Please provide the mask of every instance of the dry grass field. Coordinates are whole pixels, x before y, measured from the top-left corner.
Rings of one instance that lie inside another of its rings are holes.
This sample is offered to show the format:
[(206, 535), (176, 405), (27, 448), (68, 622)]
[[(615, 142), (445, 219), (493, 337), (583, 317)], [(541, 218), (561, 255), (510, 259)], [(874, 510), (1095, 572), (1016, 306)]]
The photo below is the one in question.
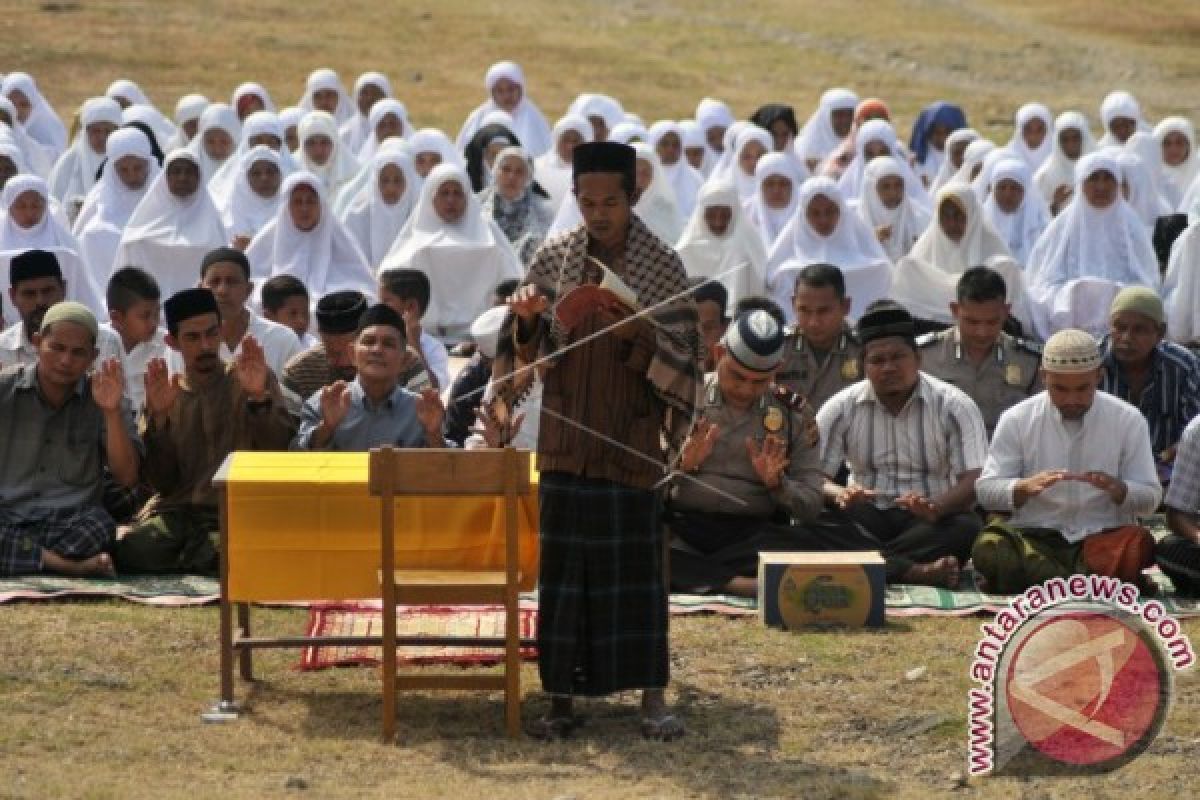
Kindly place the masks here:
[[(198, 716), (217, 695), (215, 609), (155, 609), (113, 602), (0, 606), (0, 798), (414, 797), (563, 798), (869, 797), (1074, 798), (1192, 796), (1200, 750), (1200, 685), (1193, 674), (1180, 677), (1175, 708), (1163, 734), (1145, 755), (1114, 775), (1087, 779), (997, 779), (964, 784), (967, 669), (981, 619), (921, 619), (893, 623), (885, 633), (786, 633), (764, 630), (753, 620), (687, 618), (675, 621), (673, 690), (691, 731), (685, 740), (664, 746), (635, 737), (632, 697), (587, 705), (590, 722), (574, 741), (550, 745), (502, 738), (500, 699), (486, 696), (419, 696), (402, 702), (400, 746), (379, 745), (377, 672), (366, 668), (299, 674), (293, 653), (263, 654), (246, 717), (231, 725), (204, 725)], [(1113, 87), (1134, 91), (1149, 117), (1200, 111), (1200, 5), (1193, 0), (1132, 3), (1115, 0), (999, 0), (884, 0), (870, 3), (688, 0), (485, 0), (183, 2), (176, 0), (47, 2), (0, 0), (0, 71), (29, 70), (64, 114), (120, 76), (135, 79), (168, 114), (180, 93), (197, 91), (222, 99), (243, 79), (264, 82), (280, 106), (294, 103), (311, 68), (332, 65), (349, 84), (361, 70), (385, 70), (416, 124), (456, 128), (482, 96), (482, 73), (495, 59), (512, 58), (524, 64), (534, 98), (553, 120), (578, 91), (608, 91), (648, 120), (688, 115), (702, 95), (720, 96), (742, 116), (764, 101), (790, 101), (803, 119), (824, 87), (840, 84), (888, 100), (905, 135), (917, 108), (939, 97), (962, 102), (975, 126), (1007, 140), (1012, 112), (1023, 102), (1040, 99), (1057, 111), (1077, 107), (1097, 121), (1099, 100)], [(306, 617), (298, 609), (259, 612), (263, 632), (298, 633)], [(533, 667), (526, 667), (527, 717), (544, 708)], [(910, 682), (904, 673), (925, 666), (925, 676)], [(1200, 622), (1185, 627), (1200, 643)]]

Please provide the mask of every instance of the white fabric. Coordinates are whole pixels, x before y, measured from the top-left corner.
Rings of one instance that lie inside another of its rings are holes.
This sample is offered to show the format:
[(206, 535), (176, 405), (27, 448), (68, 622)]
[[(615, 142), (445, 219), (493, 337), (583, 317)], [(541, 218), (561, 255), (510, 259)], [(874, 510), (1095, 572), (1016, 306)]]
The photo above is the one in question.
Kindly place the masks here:
[(315, 108), (312, 99), (315, 92), (323, 90), (334, 90), (339, 94), (339, 100), (334, 115), (336, 122), (335, 127), (350, 120), (356, 112), (356, 106), (352, 98), (348, 94), (337, 73), (329, 68), (319, 68), (310, 73), (306, 81), (306, 87), (304, 95), (298, 105), (304, 112), (312, 112)]
[(56, 164), (48, 181), (52, 196), (66, 204), (76, 201), (81, 202), (96, 182), (96, 175), (105, 157), (104, 152), (96, 153), (88, 141), (87, 126), (105, 122), (117, 127), (121, 125), (121, 109), (116, 102), (105, 96), (86, 100), (80, 112), (80, 130), (71, 146), (65, 151)]
[(868, 163), (866, 159), (865, 151), (868, 144), (872, 142), (879, 142), (887, 147), (889, 156), (894, 157), (904, 171), (906, 196), (921, 205), (928, 206), (930, 202), (929, 196), (921, 180), (904, 159), (903, 148), (890, 122), (883, 119), (870, 119), (860, 127), (855, 136), (855, 156), (839, 179), (839, 187), (846, 198), (854, 198), (860, 195), (864, 171)]
[(154, 107), (147, 104), (139, 104), (129, 106), (122, 110), (122, 126), (128, 126), (134, 123), (139, 123), (147, 126), (150, 130), (161, 150), (163, 150), (163, 144), (175, 137), (176, 129), (169, 119)]
[[(742, 204), (747, 218), (759, 234), (768, 253), (778, 240), (779, 235), (796, 212), (799, 203), (800, 187), (810, 177), (806, 169), (788, 154), (771, 152), (763, 156), (756, 165), (755, 176), (755, 190), (753, 196)], [(786, 208), (774, 209), (767, 206), (762, 194), (763, 183), (771, 176), (780, 176), (788, 179), (792, 185), (791, 197)]]
[(427, 366), (432, 375), (437, 381), (438, 388), (444, 391), (448, 391), (452, 385), (450, 376), (449, 365), (450, 358), (448, 348), (428, 331), (422, 330), (419, 344)]
[(1055, 133), (1052, 145), (1052, 154), (1035, 173), (1035, 183), (1045, 202), (1049, 205), (1053, 203), (1055, 191), (1061, 186), (1072, 188), (1075, 182), (1075, 162), (1067, 157), (1059, 142), (1058, 136), (1065, 130), (1076, 130), (1081, 133), (1082, 139), (1080, 158), (1095, 150), (1095, 143), (1086, 117), (1078, 111), (1068, 111), (1059, 115), (1055, 121)]
[(626, 144), (631, 144), (637, 141), (645, 141), (647, 134), (646, 127), (636, 122), (624, 121), (609, 129), (607, 141), (616, 142)]
[[(380, 271), (405, 268), (420, 270), (428, 277), (431, 285), (431, 299), (422, 324), (444, 340), (456, 341), (465, 338), (471, 324), (477, 316), (492, 305), (492, 295), (497, 284), (510, 279), (519, 279), (523, 273), (520, 263), (495, 221), (484, 217), (478, 200), (470, 190), (470, 182), (464, 168), (453, 164), (440, 164), (430, 171), (422, 188), (417, 207), (383, 263)], [(445, 223), (434, 209), (433, 199), (440, 187), (451, 180), (460, 184), (466, 196), (466, 208), (461, 218), (453, 223)]]
[(253, 237), (274, 218), (282, 200), (282, 192), (277, 192), (273, 197), (265, 198), (253, 191), (248, 181), (248, 172), (255, 163), (263, 161), (273, 164), (281, 172), (281, 184), (288, 174), (283, 165), (282, 154), (265, 145), (257, 145), (238, 158), (231, 185), (227, 193), (213, 198), (229, 237)]
[[(856, 321), (869, 304), (887, 295), (891, 282), (891, 265), (872, 230), (848, 206), (836, 183), (827, 176), (809, 178), (799, 188), (796, 212), (769, 251), (767, 271), (768, 288), (790, 323), (795, 321), (791, 302), (796, 272), (811, 264), (822, 263), (832, 264), (842, 270), (852, 302), (849, 317)], [(840, 213), (836, 229), (828, 236), (819, 235), (806, 220), (806, 209), (816, 196), (822, 196), (837, 204)]]
[(1152, 235), (1158, 218), (1172, 213), (1173, 209), (1157, 191), (1151, 173), (1152, 167), (1145, 164), (1139, 156), (1132, 152), (1127, 151), (1119, 153), (1116, 157), (1121, 170), (1121, 181), (1128, 189), (1127, 202), (1144, 224), (1148, 232)]
[(175, 106), (174, 119), (176, 126), (175, 134), (162, 145), (167, 152), (190, 144), (191, 139), (183, 128), (186, 123), (194, 120), (198, 122), (205, 109), (211, 104), (208, 98), (201, 94), (188, 94), (181, 97)]
[(1137, 179), (1147, 185), (1135, 205), (1146, 219), (1153, 209), (1157, 216), (1173, 213), (1183, 197), (1171, 194), (1171, 186), (1164, 177), (1161, 144), (1151, 132), (1137, 131), (1127, 140), (1123, 152), (1136, 155), (1145, 174)]
[[(910, 181), (920, 182), (905, 163), (892, 156), (880, 156), (868, 163), (864, 171), (858, 197), (853, 203), (854, 210), (871, 231), (876, 231), (885, 226), (890, 228), (890, 235), (880, 245), (893, 264), (908, 253), (929, 225), (930, 217), (929, 207), (910, 196), (908, 190)], [(900, 177), (905, 182), (905, 192), (898, 207), (890, 210), (884, 205), (877, 191), (877, 185), (884, 177)]]
[(1021, 265), (1027, 265), (1030, 251), (1051, 220), (1051, 215), (1045, 202), (1033, 184), (1027, 162), (1014, 158), (1008, 158), (1000, 161), (992, 170), (991, 183), (993, 188), (1002, 181), (1010, 180), (1019, 184), (1025, 192), (1019, 208), (1011, 213), (1003, 211), (996, 202), (993, 190), (984, 203), (984, 216), (1007, 246), (1012, 257)]
[(1162, 289), (1167, 320), (1167, 336), (1173, 340), (1182, 343), (1200, 342), (1200, 224), (1193, 222), (1174, 242), (1169, 259)]
[[(730, 308), (743, 298), (764, 294), (766, 286), (766, 269), (767, 253), (758, 231), (746, 220), (735, 188), (729, 184), (707, 184), (700, 191), (695, 208), (681, 237), (675, 248), (682, 260), (689, 277), (714, 278), (720, 274), (719, 282), (728, 290)], [(723, 235), (717, 237), (705, 221), (705, 209), (716, 206), (730, 207), (732, 213), (729, 226)]]
[(996, 165), (1002, 161), (1011, 159), (1024, 160), (1016, 153), (1006, 146), (995, 148), (989, 151), (982, 161), (980, 172), (971, 183), (971, 185), (982, 205), (990, 195), (993, 180), (992, 173)]
[[(737, 120), (729, 125), (725, 130), (722, 140), (723, 150), (717, 160), (708, 176), (708, 179), (717, 181), (733, 179), (734, 175), (732, 171), (736, 157), (735, 142), (742, 131), (753, 126), (753, 123), (743, 120)], [(772, 152), (772, 148), (768, 148), (768, 152)]]
[[(1044, 391), (1015, 405), (1002, 414), (990, 444), (988, 456), (974, 489), (984, 509), (1013, 513), (1007, 524), (1017, 527), (1042, 527), (1059, 531), (1068, 542), (1080, 542), (1090, 534), (1137, 522), (1139, 516), (1153, 513), (1162, 497), (1146, 420), (1134, 406), (1104, 392), (1098, 392), (1079, 426), (1069, 426)], [(1124, 502), (1117, 506), (1106, 492), (1078, 480), (1062, 481), (1017, 507), (1014, 501), (1015, 484), (1019, 480), (1047, 470), (1065, 470), (1073, 475), (1096, 470), (1123, 480), (1128, 490)]]
[(950, 155), (954, 148), (961, 143), (969, 144), (981, 138), (979, 133), (971, 128), (962, 128), (950, 133), (945, 140), (943, 151), (944, 155), (937, 172), (929, 186), (929, 194), (933, 195), (957, 175), (959, 167), (954, 165)]
[[(215, 248), (228, 245), (230, 239), (208, 192), (202, 182), (191, 196), (181, 199), (171, 193), (166, 182), (170, 165), (180, 160), (190, 161), (199, 168), (196, 158), (189, 150), (175, 150), (165, 158), (163, 168), (131, 216), (125, 228), (113, 262), (104, 275), (106, 283), (113, 270), (128, 265), (140, 266), (154, 276), (159, 286), (162, 297), (168, 298), (179, 291), (196, 286), (200, 278), (200, 266), (205, 255)], [(99, 272), (100, 265), (92, 265)]]
[(971, 186), (975, 178), (973, 175), (978, 167), (981, 175), (984, 160), (997, 147), (993, 142), (983, 139), (976, 139), (969, 144), (965, 150), (961, 166), (951, 179), (939, 189), (944, 188), (952, 183)]
[[(67, 289), (67, 299), (83, 303), (100, 318), (106, 317), (105, 292), (107, 281), (102, 279), (84, 263), (81, 257), (80, 246), (75, 238), (51, 213), (48, 203), (49, 198), (47, 186), (41, 178), (31, 175), (19, 175), (10, 179), (0, 194), (0, 205), (3, 209), (0, 225), (0, 271), (5, 289), (0, 300), (0, 312), (6, 322), (15, 322), (19, 317), (9, 297), (9, 269), (12, 258), (28, 250), (39, 249), (53, 253), (58, 261)], [(9, 210), (16, 199), (27, 192), (35, 192), (48, 202), (41, 220), (30, 228), (21, 228), (11, 217)]]
[[(225, 103), (211, 103), (201, 115), (196, 135), (187, 147), (195, 155), (201, 168), (201, 181), (206, 185), (212, 180), (220, 168), (226, 161), (231, 160), (241, 137), (242, 126), (233, 108)], [(230, 136), (234, 144), (234, 149), (226, 160), (218, 160), (209, 156), (204, 146), (204, 134), (211, 130), (222, 130)]]
[(673, 165), (662, 165), (664, 174), (673, 191), (681, 216), (686, 219), (692, 215), (697, 203), (697, 196), (704, 181), (704, 176), (689, 164), (683, 149), (684, 134), (681, 126), (673, 120), (662, 120), (653, 124), (647, 132), (647, 141), (656, 151), (660, 140), (668, 133), (676, 134), (680, 142), (680, 157)]
[(5, 126), (0, 119), (0, 129), (6, 129), (10, 137), (21, 150), (29, 171), (43, 178), (48, 178), (53, 168), (56, 158), (51, 149), (43, 145), (28, 134), (23, 123), (19, 123), (18, 114), (15, 107), (7, 97), (0, 95), (0, 110), (12, 121), (12, 125)]
[(508, 79), (522, 88), (522, 96), (515, 109), (510, 114), (513, 123), (510, 129), (518, 138), (524, 150), (536, 159), (552, 147), (551, 129), (544, 115), (529, 97), (527, 85), (523, 71), (519, 65), (509, 60), (492, 64), (485, 76), (485, 87), (489, 95), (487, 100), (474, 109), (466, 119), (456, 139), (457, 149), (463, 150), (477, 131), (482, 127), (484, 117), (493, 110), (500, 110), (491, 96), (492, 88), (502, 79)]
[(283, 127), (277, 115), (270, 111), (259, 111), (249, 115), (242, 126), (240, 141), (233, 153), (220, 167), (208, 182), (208, 187), (219, 207), (223, 207), (229, 201), (244, 156), (252, 147), (250, 140), (264, 135), (274, 137), (278, 142), (278, 164), (284, 178), (299, 168), (286, 146)]
[[(388, 149), (376, 155), (369, 166), (370, 179), (367, 186), (363, 187), (351, 202), (341, 218), (346, 227), (351, 232), (371, 267), (382, 264), (412, 212), (420, 192), (421, 182), (416, 173), (410, 157), (405, 152)], [(383, 169), (391, 164), (402, 171), (405, 182), (405, 192), (394, 205), (386, 204), (379, 189), (379, 178)]]
[[(1094, 172), (1105, 171), (1119, 180), (1120, 166), (1107, 152), (1096, 152), (1081, 158), (1077, 166), (1074, 194), (1070, 203), (1049, 225), (1032, 250), (1026, 272), (1038, 335), (1045, 338), (1062, 327), (1079, 327), (1096, 334), (1107, 331), (1109, 303), (1098, 304), (1125, 285), (1142, 285), (1157, 289), (1159, 282), (1157, 258), (1148, 232), (1137, 214), (1119, 194), (1109, 207), (1102, 209), (1093, 208), (1083, 195), (1082, 185)], [(1085, 284), (1076, 290), (1072, 287), (1078, 282)]]
[[(161, 168), (152, 155), (149, 141), (142, 131), (135, 128), (115, 130), (106, 143), (107, 162), (100, 179), (89, 193), (75, 222), (74, 233), (79, 241), (83, 259), (93, 273), (107, 280), (123, 230), (138, 204), (153, 184)], [(131, 189), (120, 180), (114, 165), (126, 156), (138, 158), (147, 163), (147, 177), (141, 189)]]
[(606, 128), (610, 130), (624, 120), (624, 111), (617, 100), (607, 95), (591, 93), (585, 93), (577, 96), (568, 109), (568, 113), (577, 114), (590, 121), (590, 117), (599, 117), (604, 120)]
[(813, 160), (822, 161), (838, 147), (843, 137), (838, 136), (833, 128), (831, 115), (835, 111), (847, 110), (854, 112), (859, 102), (859, 98), (854, 92), (843, 88), (833, 88), (824, 92), (817, 107), (799, 133), (794, 146), (796, 154), (806, 163)]
[(168, 348), (165, 342), (165, 331), (159, 328), (149, 341), (139, 343), (131, 350), (125, 351), (120, 335), (110, 323), (101, 323), (99, 328), (105, 338), (115, 341), (120, 351), (126, 386), (125, 395), (130, 402), (131, 409), (136, 413), (142, 409), (145, 401), (145, 392), (144, 379), (149, 361), (155, 358), (167, 358)]
[(26, 364), (32, 364), (37, 362), (38, 356), (37, 350), (32, 343), (26, 336), (24, 326), (20, 319), (5, 316), (4, 323), (9, 325), (0, 335), (0, 368)]
[(409, 147), (415, 163), (416, 158), (422, 153), (429, 152), (435, 152), (441, 155), (441, 164), (448, 164), (465, 168), (465, 159), (462, 153), (454, 148), (454, 144), (444, 132), (435, 128), (424, 128), (415, 132), (408, 141)]
[(231, 96), (231, 105), (236, 111), (242, 99), (248, 96), (255, 96), (263, 103), (263, 112), (276, 113), (276, 106), (268, 90), (260, 84), (255, 82), (244, 82), (235, 89)]
[(586, 118), (577, 114), (568, 114), (557, 121), (552, 131), (552, 147), (535, 160), (535, 178), (539, 185), (547, 192), (552, 207), (558, 209), (572, 189), (572, 164), (562, 159), (558, 153), (558, 144), (561, 136), (568, 131), (574, 131), (582, 137), (582, 143), (590, 142), (593, 137), (593, 128)]
[(1139, 103), (1133, 95), (1125, 91), (1118, 90), (1110, 93), (1104, 98), (1101, 107), (1101, 117), (1104, 133), (1098, 143), (1098, 147), (1118, 146), (1122, 144), (1110, 133), (1110, 125), (1113, 119), (1120, 117), (1132, 119), (1137, 122), (1136, 130), (1145, 131), (1149, 128), (1142, 115)]
[[(356, 290), (371, 298), (376, 297), (376, 281), (366, 259), (350, 233), (331, 211), (326, 190), (322, 180), (304, 171), (291, 174), (283, 183), (279, 208), (274, 219), (259, 232), (246, 250), (257, 292), (266, 280), (277, 275), (289, 274), (304, 283), (314, 301), (333, 291)], [(301, 231), (295, 226), (287, 203), (292, 193), (300, 185), (309, 187), (317, 193), (321, 206), (319, 220), (313, 230)]]
[(1181, 164), (1172, 166), (1162, 162), (1159, 185), (1161, 192), (1174, 209), (1187, 213), (1181, 206), (1183, 198), (1200, 172), (1200, 157), (1196, 152), (1197, 139), (1193, 123), (1185, 117), (1175, 116), (1165, 118), (1154, 128), (1153, 137), (1158, 144), (1160, 154), (1164, 139), (1171, 133), (1180, 133), (1188, 142), (1188, 156)]
[(13, 72), (5, 75), (0, 92), (7, 98), (13, 91), (19, 91), (26, 96), (31, 105), (30, 114), (23, 124), (28, 135), (47, 149), (51, 162), (57, 159), (67, 147), (67, 130), (53, 109), (40, 92), (32, 76), (24, 72)]
[(157, 108), (136, 83), (127, 79), (118, 79), (109, 85), (104, 94), (115, 100), (119, 98), (126, 100), (129, 106), (146, 106), (153, 110), (153, 114), (147, 118), (151, 120), (150, 126), (161, 149), (163, 143), (171, 139), (175, 131), (175, 125), (164, 115)]
[(414, 131), (409, 120), (406, 106), (400, 101), (390, 97), (386, 97), (376, 102), (368, 115), (365, 134), (357, 151), (357, 157), (361, 165), (367, 165), (383, 144), (377, 138), (376, 129), (380, 122), (387, 116), (395, 116), (401, 123), (402, 134), (401, 138), (408, 139), (412, 137)]
[[(374, 158), (385, 153), (401, 153), (412, 159), (413, 153), (406, 138), (390, 137), (376, 148), (366, 146), (364, 150), (373, 150), (371, 158), (361, 161), (360, 166), (354, 177), (343, 185), (333, 199), (332, 209), (339, 218), (343, 218), (350, 205), (369, 185), (372, 179), (372, 162)], [(417, 174), (418, 192), (422, 179)]]
[[(358, 161), (346, 146), (341, 141), (334, 118), (328, 113), (321, 111), (310, 111), (301, 120), (298, 127), (298, 148), (293, 156), (300, 169), (310, 172), (323, 181), (330, 197), (335, 197), (342, 187), (356, 176), (359, 168)], [(332, 149), (326, 164), (318, 165), (309, 158), (305, 150), (305, 142), (313, 136), (325, 136), (332, 142)]]
[(353, 98), (355, 110), (351, 118), (340, 126), (340, 133), (342, 141), (351, 153), (359, 154), (365, 142), (372, 136), (373, 126), (370, 121), (370, 115), (374, 108), (374, 104), (365, 116), (358, 108), (358, 95), (366, 86), (374, 86), (382, 92), (384, 100), (393, 96), (392, 86), (386, 75), (375, 71), (363, 73), (356, 81), (353, 90)]
[[(1007, 148), (1018, 155), (1029, 167), (1031, 171), (1037, 171), (1050, 156), (1054, 149), (1056, 137), (1054, 119), (1048, 107), (1040, 103), (1028, 103), (1017, 110), (1015, 117), (1014, 131)], [(1046, 134), (1040, 146), (1036, 150), (1030, 149), (1023, 136), (1023, 129), (1032, 119), (1040, 119), (1046, 127)]]
[(745, 173), (740, 162), (742, 151), (752, 143), (756, 143), (762, 148), (764, 156), (773, 152), (773, 140), (769, 132), (753, 124), (746, 124), (736, 135), (732, 149), (733, 156), (727, 168), (720, 176), (714, 177), (717, 182), (727, 182), (731, 179), (738, 192), (740, 201), (744, 203), (754, 197), (757, 189), (757, 182), (754, 173)]

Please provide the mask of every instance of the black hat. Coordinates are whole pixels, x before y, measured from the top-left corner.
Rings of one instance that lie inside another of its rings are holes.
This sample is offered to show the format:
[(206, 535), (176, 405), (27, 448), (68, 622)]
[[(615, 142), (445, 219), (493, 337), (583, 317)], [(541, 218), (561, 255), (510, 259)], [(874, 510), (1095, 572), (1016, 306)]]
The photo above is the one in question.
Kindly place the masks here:
[(382, 303), (377, 303), (364, 311), (358, 320), (357, 331), (360, 332), (368, 327), (379, 325), (386, 325), (398, 329), (402, 337), (406, 337), (406, 330), (403, 318), (391, 307)]
[(359, 291), (347, 290), (327, 294), (318, 301), (315, 313), (318, 332), (328, 334), (339, 334), (352, 333), (358, 330), (360, 318), (368, 308), (365, 296)]
[(859, 339), (863, 345), (878, 338), (899, 337), (909, 340), (915, 339), (916, 329), (914, 318), (906, 309), (897, 305), (883, 305), (865, 313), (859, 320), (858, 325)]
[(219, 315), (219, 311), (215, 297), (211, 290), (204, 288), (193, 288), (179, 291), (165, 301), (163, 308), (168, 330), (171, 335), (176, 335), (182, 322), (194, 317), (210, 313)]
[(219, 247), (210, 251), (204, 256), (201, 266), (201, 277), (207, 272), (208, 267), (216, 263), (228, 262), (238, 264), (242, 269), (248, 281), (251, 274), (251, 266), (244, 252), (230, 247)]
[(739, 315), (723, 336), (722, 342), (732, 357), (744, 368), (758, 372), (768, 372), (778, 367), (784, 358), (784, 333), (778, 321), (768, 312), (761, 310), (754, 310)]
[(38, 278), (49, 277), (56, 278), (61, 281), (63, 277), (59, 263), (55, 255), (51, 252), (33, 248), (13, 257), (10, 262), (10, 285), (14, 287), (20, 282)]
[(588, 173), (614, 173), (626, 176), (631, 184), (636, 178), (636, 151), (630, 146), (618, 142), (601, 141), (582, 143), (574, 149), (572, 159), (573, 177)]

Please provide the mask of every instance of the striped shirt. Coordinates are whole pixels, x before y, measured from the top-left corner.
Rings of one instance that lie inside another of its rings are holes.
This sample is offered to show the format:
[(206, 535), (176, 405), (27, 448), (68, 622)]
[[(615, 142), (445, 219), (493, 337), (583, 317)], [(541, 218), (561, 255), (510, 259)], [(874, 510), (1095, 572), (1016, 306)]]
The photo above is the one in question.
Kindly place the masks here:
[(1200, 514), (1200, 418), (1196, 418), (1186, 428), (1180, 441), (1170, 485), (1165, 500), (1165, 505), (1190, 515)]
[(1200, 412), (1200, 361), (1187, 349), (1174, 343), (1165, 341), (1159, 343), (1151, 355), (1151, 363), (1147, 381), (1136, 404), (1131, 398), (1128, 378), (1112, 353), (1110, 337), (1106, 336), (1101, 340), (1101, 350), (1104, 355), (1104, 370), (1100, 389), (1135, 405), (1145, 418), (1149, 427), (1154, 453), (1159, 454), (1177, 444), (1189, 422)]
[(893, 415), (877, 398), (871, 383), (866, 379), (837, 393), (816, 414), (823, 446), (822, 471), (829, 476), (836, 475), (844, 461), (849, 465), (852, 483), (877, 491), (876, 506), (888, 506), (903, 493), (916, 492), (931, 499), (949, 490), (964, 472), (982, 468), (987, 456), (987, 433), (977, 406), (963, 390), (920, 372), (917, 385), (907, 404)]

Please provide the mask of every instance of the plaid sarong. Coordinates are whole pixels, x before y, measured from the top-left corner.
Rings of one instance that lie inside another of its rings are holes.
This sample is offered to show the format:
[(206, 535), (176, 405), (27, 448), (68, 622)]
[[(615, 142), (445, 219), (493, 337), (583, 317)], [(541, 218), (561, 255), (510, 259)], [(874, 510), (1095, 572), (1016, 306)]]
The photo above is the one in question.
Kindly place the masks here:
[(540, 476), (540, 529), (539, 624), (537, 640), (541, 681), (546, 691), (558, 694), (598, 696), (625, 689), (664, 688), (668, 681), (668, 590), (665, 582), (663, 540), (659, 524), (659, 496), (654, 492), (552, 471)]
[(0, 508), (0, 576), (34, 574), (42, 572), (42, 551), (48, 550), (69, 560), (82, 560), (99, 554), (109, 546), (115, 534), (115, 523), (110, 515), (100, 506), (88, 506), (80, 508), (47, 510), (35, 516), (22, 517)]

